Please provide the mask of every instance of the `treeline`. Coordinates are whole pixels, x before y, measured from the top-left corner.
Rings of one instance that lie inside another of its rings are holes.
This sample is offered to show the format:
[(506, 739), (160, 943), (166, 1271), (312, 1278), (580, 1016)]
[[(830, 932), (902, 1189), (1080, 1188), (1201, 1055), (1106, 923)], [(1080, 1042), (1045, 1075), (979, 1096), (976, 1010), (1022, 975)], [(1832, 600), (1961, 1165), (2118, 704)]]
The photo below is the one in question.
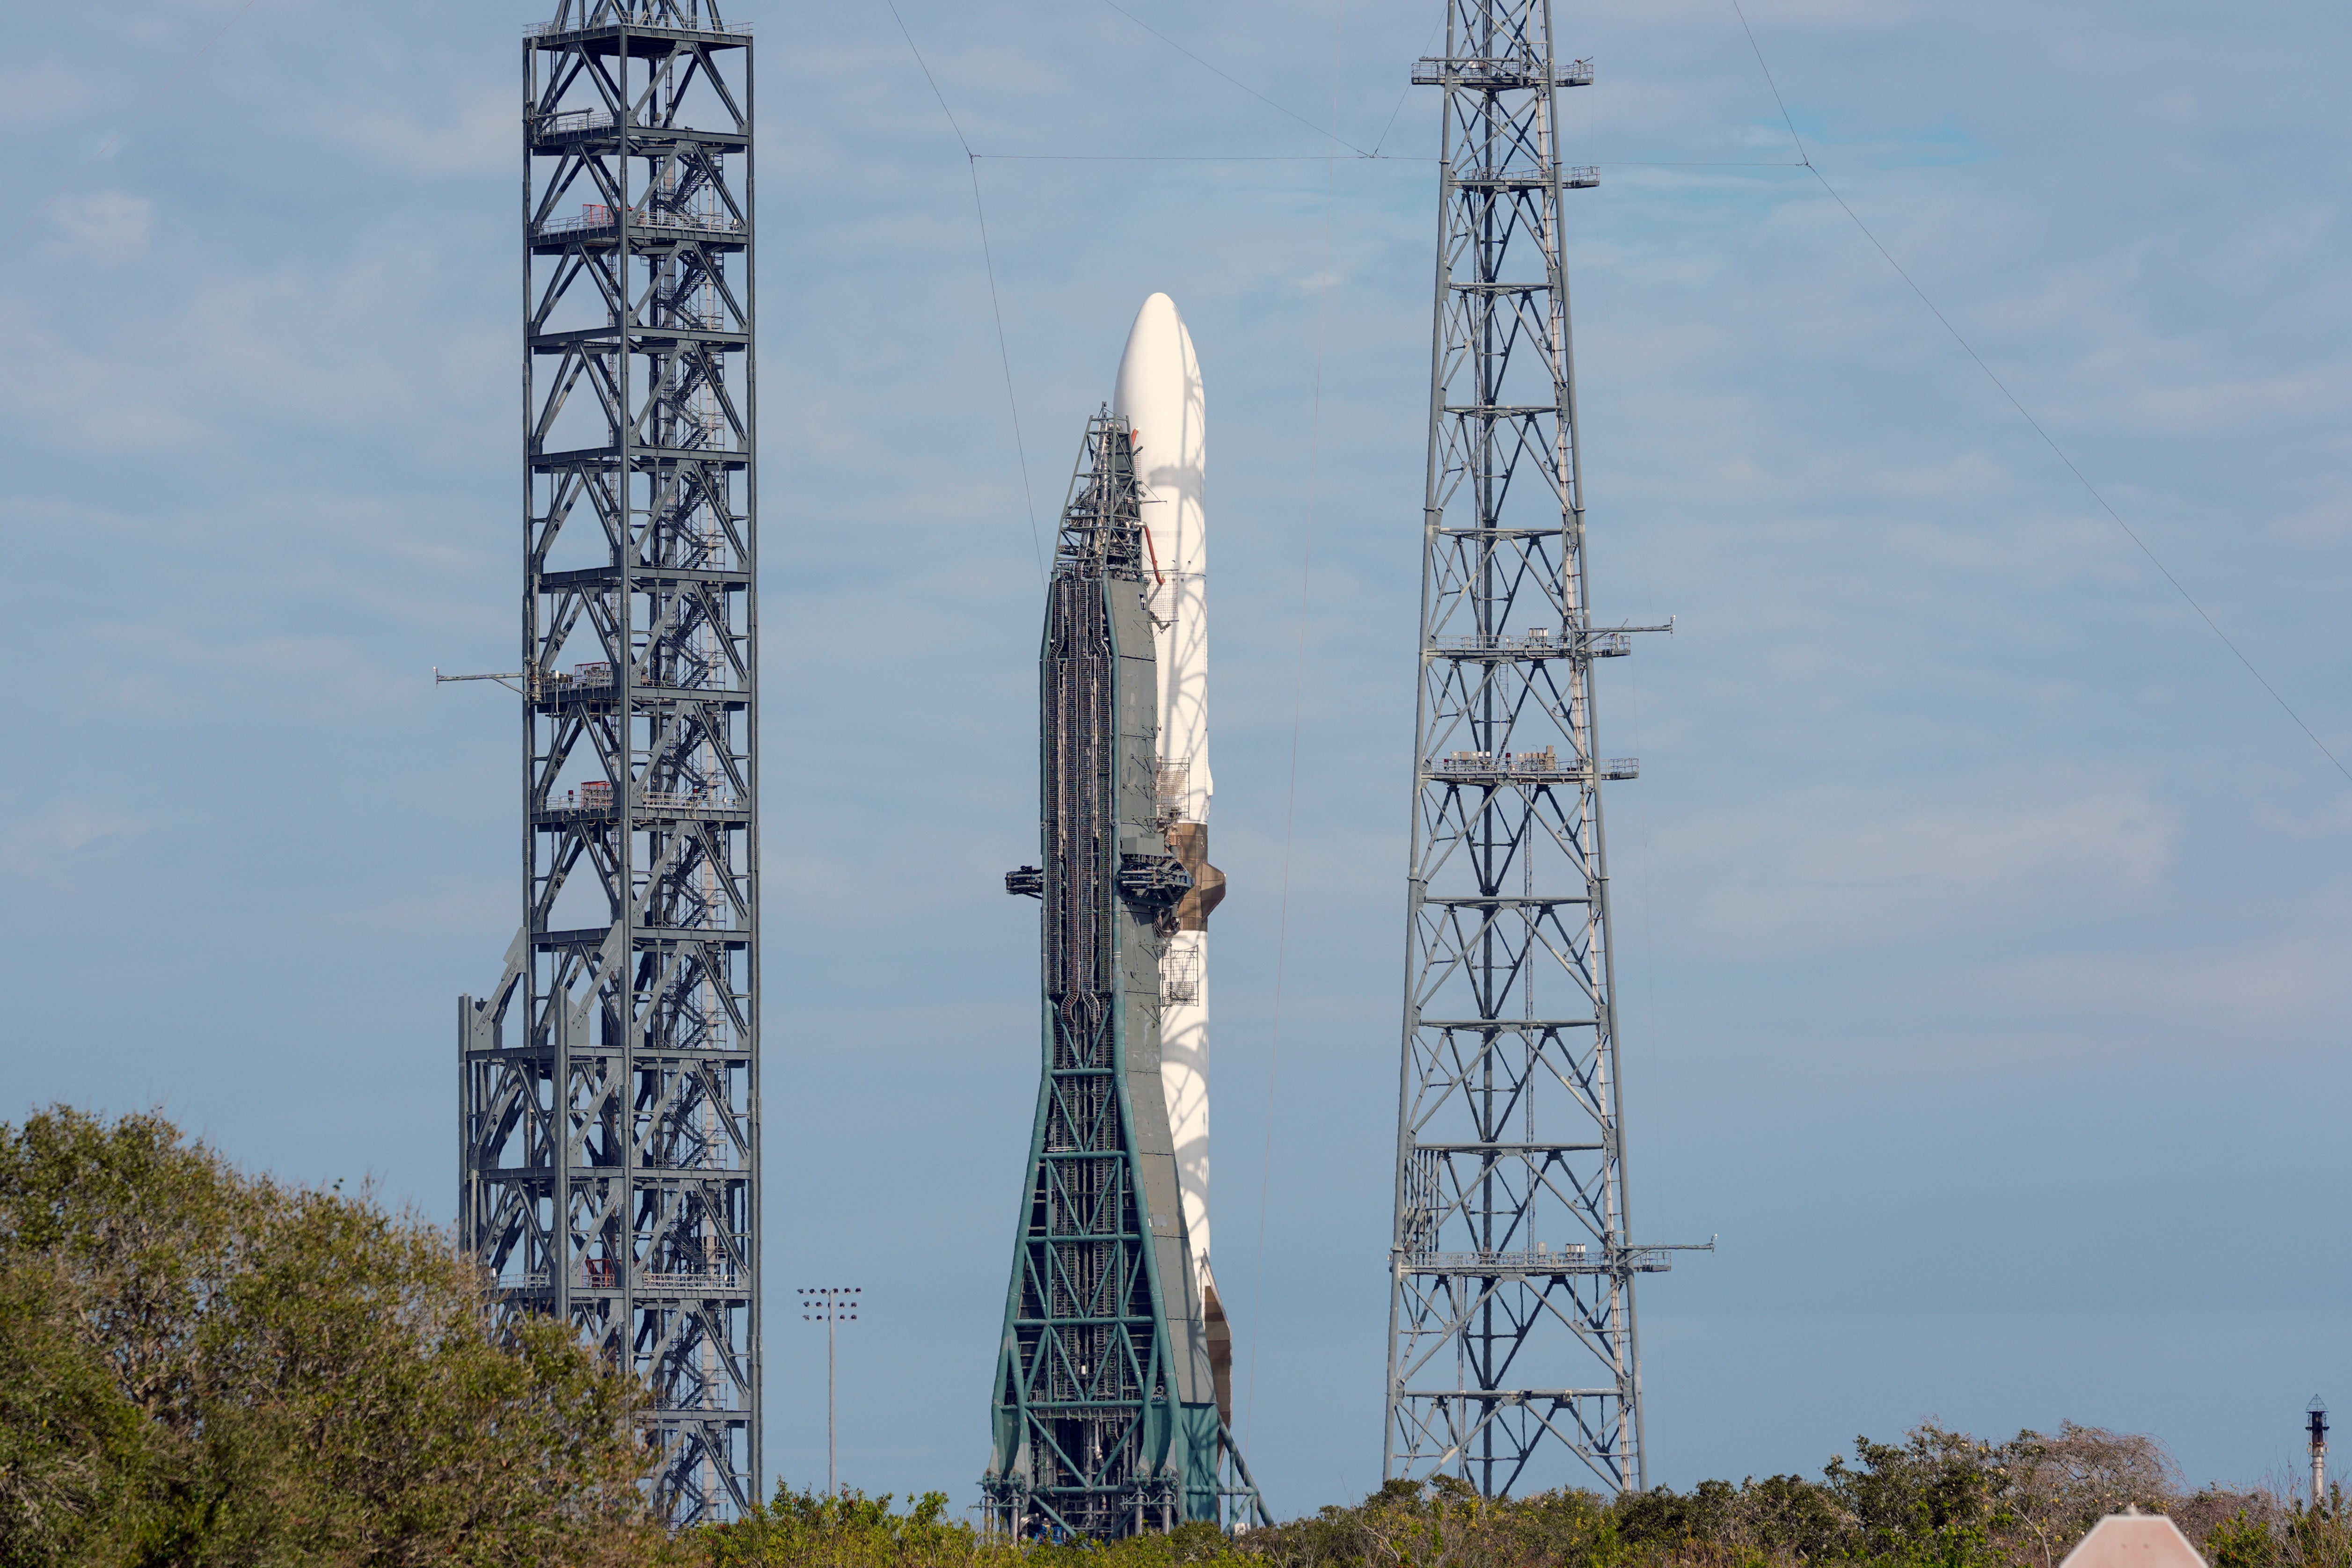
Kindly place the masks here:
[(1858, 1439), (1853, 1457), (1832, 1459), (1820, 1479), (1791, 1476), (1606, 1497), (1572, 1490), (1491, 1503), (1452, 1477), (1423, 1484), (1391, 1482), (1363, 1502), (1229, 1539), (1204, 1524), (1119, 1542), (1055, 1547), (990, 1542), (947, 1514), (947, 1499), (931, 1493), (903, 1512), (888, 1499), (783, 1492), (755, 1517), (702, 1533), (698, 1562), (719, 1568), (1142, 1568), (1202, 1563), (1216, 1568), (1785, 1568), (1868, 1563), (1873, 1568), (2053, 1568), (2103, 1515), (2132, 1507), (2171, 1515), (2215, 1568), (2352, 1568), (2352, 1510), (2339, 1494), (2315, 1511), (2269, 1490), (2188, 1490), (2155, 1439), (2074, 1426), (1993, 1444), (1929, 1425), (1895, 1445)]
[(156, 1116), (101, 1120), (61, 1109), (0, 1129), (0, 1564), (12, 1568), (196, 1565), (601, 1565), (652, 1563), (669, 1548), (636, 1486), (645, 1455), (629, 1430), (636, 1394), (552, 1321), (494, 1327), (481, 1275), (434, 1229), (341, 1192), (298, 1189), (238, 1173)]
[(1817, 1479), (1790, 1476), (1607, 1498), (1574, 1490), (1488, 1504), (1457, 1480), (1390, 1485), (1363, 1502), (1230, 1539), (1204, 1525), (1117, 1543), (1029, 1544), (984, 1538), (938, 1493), (913, 1501), (789, 1491), (740, 1521), (674, 1536), (649, 1516), (641, 1485), (649, 1458), (633, 1429), (642, 1389), (591, 1355), (561, 1323), (497, 1320), (484, 1276), (434, 1228), (341, 1191), (299, 1188), (242, 1174), (155, 1116), (101, 1119), (61, 1108), (0, 1129), (0, 1568), (1778, 1568), (1868, 1563), (1892, 1568), (2053, 1568), (2099, 1516), (2128, 1506), (2171, 1514), (2217, 1568), (2352, 1568), (2352, 1514), (2337, 1496), (2314, 1510), (2270, 1490), (2189, 1490), (2155, 1440), (2074, 1426), (1993, 1444), (1929, 1425), (1892, 1445), (1861, 1440)]

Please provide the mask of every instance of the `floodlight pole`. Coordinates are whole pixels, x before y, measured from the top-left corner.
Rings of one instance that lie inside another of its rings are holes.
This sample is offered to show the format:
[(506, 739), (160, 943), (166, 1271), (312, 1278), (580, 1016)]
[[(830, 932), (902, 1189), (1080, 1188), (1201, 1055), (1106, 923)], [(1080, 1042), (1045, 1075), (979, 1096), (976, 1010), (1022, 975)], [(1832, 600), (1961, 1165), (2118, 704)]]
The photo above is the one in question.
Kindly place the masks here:
[(837, 1467), (836, 1340), (835, 1324), (845, 1316), (848, 1321), (856, 1321), (856, 1309), (863, 1288), (802, 1288), (805, 1320), (824, 1322), (827, 1331), (827, 1411), (828, 1497), (839, 1495)]

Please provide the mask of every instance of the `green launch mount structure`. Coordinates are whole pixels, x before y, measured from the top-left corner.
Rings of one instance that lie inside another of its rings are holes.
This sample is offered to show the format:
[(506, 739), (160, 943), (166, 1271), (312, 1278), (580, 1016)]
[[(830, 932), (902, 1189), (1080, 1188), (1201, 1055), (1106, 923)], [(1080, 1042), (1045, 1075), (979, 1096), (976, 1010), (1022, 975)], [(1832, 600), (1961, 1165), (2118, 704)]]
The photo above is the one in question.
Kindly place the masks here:
[(1148, 567), (1131, 430), (1106, 410), (1089, 422), (1057, 544), (1041, 653), (1041, 864), (1009, 873), (1006, 890), (1042, 900), (1043, 1068), (993, 1397), (992, 1457), (982, 1488), (988, 1527), (1006, 1535), (1120, 1537), (1200, 1521), (1239, 1529), (1271, 1522), (1232, 1434), (1228, 1380), (1219, 1379), (1185, 1220), (1160, 1067), (1161, 953), (1194, 880), (1168, 838), (1176, 803), (1161, 791), (1153, 626), (1145, 603)]

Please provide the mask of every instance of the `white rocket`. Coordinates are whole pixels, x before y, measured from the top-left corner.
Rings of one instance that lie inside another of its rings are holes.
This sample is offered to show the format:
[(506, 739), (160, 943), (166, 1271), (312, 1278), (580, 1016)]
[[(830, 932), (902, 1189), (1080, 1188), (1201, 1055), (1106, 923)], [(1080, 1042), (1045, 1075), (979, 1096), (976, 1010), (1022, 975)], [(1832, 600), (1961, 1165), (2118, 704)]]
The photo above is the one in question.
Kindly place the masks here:
[(1113, 409), (1133, 430), (1153, 586), (1149, 602), (1155, 625), (1163, 809), (1172, 809), (1171, 845), (1195, 876), (1195, 891), (1178, 907), (1180, 928), (1171, 938), (1163, 969), (1162, 1069), (1187, 1227), (1213, 1341), (1224, 1327), (1210, 1270), (1207, 917), (1223, 894), (1223, 876), (1208, 864), (1207, 829), (1213, 791), (1208, 748), (1204, 390), (1193, 344), (1173, 301), (1162, 292), (1145, 300), (1130, 329), (1118, 373)]

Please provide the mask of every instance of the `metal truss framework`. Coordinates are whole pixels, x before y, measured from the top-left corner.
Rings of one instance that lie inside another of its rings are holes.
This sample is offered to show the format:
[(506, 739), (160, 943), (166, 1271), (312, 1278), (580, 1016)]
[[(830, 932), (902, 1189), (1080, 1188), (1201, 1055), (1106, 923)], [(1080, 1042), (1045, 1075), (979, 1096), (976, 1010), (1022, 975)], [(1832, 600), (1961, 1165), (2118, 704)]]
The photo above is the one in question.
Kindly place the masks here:
[(1609, 1490), (1644, 1486), (1634, 1275), (1667, 1267), (1670, 1250), (1630, 1242), (1601, 783), (1637, 770), (1598, 754), (1592, 697), (1594, 660), (1628, 652), (1632, 628), (1595, 628), (1590, 615), (1561, 192), (1597, 180), (1559, 162), (1557, 91), (1591, 82), (1590, 63), (1557, 60), (1549, 0), (1446, 0), (1446, 53), (1420, 62), (1412, 80), (1444, 88), (1442, 175), (1424, 523), (1423, 602), (1384, 1457), (1389, 1477), (1456, 1473), (1486, 1496), (1596, 1478)]
[(1020, 1537), (1068, 1534), (1112, 1538), (1200, 1521), (1243, 1526), (1270, 1522), (1221, 1411), (1182, 1206), (1160, 1067), (1162, 953), (1192, 879), (1168, 837), (1176, 821), (1160, 786), (1155, 646), (1144, 597), (1145, 546), (1130, 430), (1107, 413), (1090, 423), (1057, 548), (1041, 658), (1042, 863), (1007, 875), (1007, 891), (1040, 897), (1045, 1056), (993, 1396), (992, 1458), (982, 1489), (990, 1529)]
[(656, 1504), (677, 1525), (734, 1516), (754, 1501), (761, 1469), (759, 1028), (751, 38), (711, 0), (562, 0), (552, 21), (530, 28), (523, 47), (525, 310), (524, 919), (494, 992), (460, 1000), (462, 1240), (496, 1271), (508, 1307), (567, 1319), (610, 1361), (646, 1378)]

